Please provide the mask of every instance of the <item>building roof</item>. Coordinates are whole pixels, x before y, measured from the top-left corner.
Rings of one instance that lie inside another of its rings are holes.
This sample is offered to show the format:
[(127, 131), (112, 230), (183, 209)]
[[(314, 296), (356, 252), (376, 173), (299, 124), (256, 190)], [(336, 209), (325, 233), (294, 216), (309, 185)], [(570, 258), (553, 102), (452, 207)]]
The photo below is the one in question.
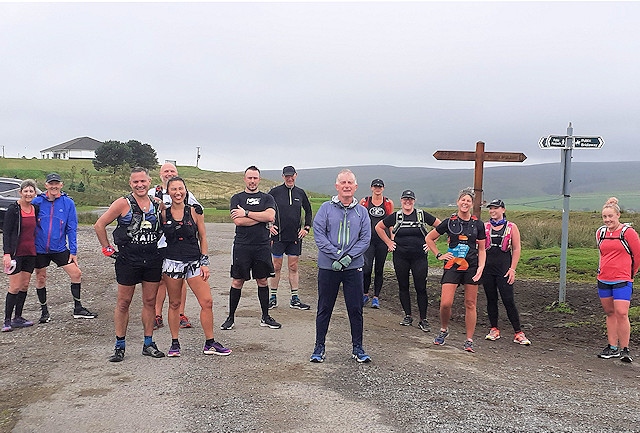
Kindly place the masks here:
[(39, 151), (42, 152), (54, 151), (63, 150), (92, 150), (94, 151), (104, 144), (104, 143), (89, 137), (80, 137), (46, 149)]

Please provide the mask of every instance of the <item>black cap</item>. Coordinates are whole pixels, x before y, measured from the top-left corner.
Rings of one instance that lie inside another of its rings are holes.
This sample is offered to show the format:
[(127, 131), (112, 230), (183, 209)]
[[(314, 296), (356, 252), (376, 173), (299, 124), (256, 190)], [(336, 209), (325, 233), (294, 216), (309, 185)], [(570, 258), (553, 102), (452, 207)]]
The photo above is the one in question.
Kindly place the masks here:
[(411, 190), (404, 190), (402, 193), (401, 198), (408, 198), (416, 200), (415, 199), (415, 193)]
[(371, 187), (378, 186), (383, 187), (385, 186), (383, 180), (378, 178), (375, 179), (371, 181)]
[(504, 202), (500, 199), (493, 199), (487, 206), (487, 208), (494, 207), (500, 207), (504, 208), (505, 206)]
[(46, 183), (48, 183), (54, 181), (61, 182), (62, 180), (62, 179), (58, 173), (51, 173), (46, 176)]
[(291, 176), (296, 174), (296, 171), (294, 167), (292, 166), (284, 166), (282, 174), (285, 176)]

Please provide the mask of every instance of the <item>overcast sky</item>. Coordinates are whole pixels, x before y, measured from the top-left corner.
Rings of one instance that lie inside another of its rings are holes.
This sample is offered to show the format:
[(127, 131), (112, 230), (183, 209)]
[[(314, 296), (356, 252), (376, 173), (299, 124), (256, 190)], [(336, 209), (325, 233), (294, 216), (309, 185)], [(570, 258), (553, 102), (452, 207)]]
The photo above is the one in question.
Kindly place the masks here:
[(432, 155), (436, 150), (473, 150), (478, 139), (486, 142), (486, 150), (524, 152), (528, 163), (560, 162), (560, 149), (540, 150), (537, 143), (541, 136), (564, 133), (572, 121), (575, 135), (602, 135), (606, 143), (601, 150), (574, 150), (574, 161), (640, 160), (637, 142), (640, 135), (640, 3), (634, 2), (441, 2), (263, 3), (122, 3), (0, 4), (0, 143), (7, 157), (38, 156), (42, 149), (85, 135), (101, 141), (136, 139), (155, 148), (160, 161), (176, 159), (179, 165), (196, 165), (196, 146), (201, 148), (200, 168), (238, 172), (253, 164), (263, 169), (278, 169), (290, 164), (298, 168), (384, 164), (409, 167), (472, 168), (474, 163), (437, 162)]

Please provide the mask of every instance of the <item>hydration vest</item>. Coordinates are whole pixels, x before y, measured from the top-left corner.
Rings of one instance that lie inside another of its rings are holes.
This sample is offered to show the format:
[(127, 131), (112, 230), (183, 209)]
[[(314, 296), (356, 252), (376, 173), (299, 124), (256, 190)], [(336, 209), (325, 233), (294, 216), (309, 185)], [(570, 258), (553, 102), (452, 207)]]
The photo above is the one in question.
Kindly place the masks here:
[[(501, 244), (500, 249), (504, 252), (511, 250), (511, 234), (513, 223), (507, 220), (506, 225), (503, 235)], [(491, 222), (487, 222), (485, 225), (485, 232), (486, 236), (485, 245), (485, 249), (489, 249), (491, 246)]]
[[(393, 213), (393, 207), (392, 203), (387, 197), (383, 197), (383, 202), (382, 204), (385, 211), (385, 215), (389, 215)], [(369, 209), (369, 206), (371, 203), (372, 196), (368, 196), (363, 199), (361, 204), (366, 208)]]
[(129, 243), (142, 244), (154, 244), (159, 240), (161, 231), (159, 205), (154, 200), (150, 200), (153, 207), (153, 212), (156, 221), (152, 223), (144, 218), (144, 213), (136, 201), (132, 193), (124, 197), (128, 201), (132, 215), (131, 220), (128, 225), (122, 225), (119, 223), (113, 233), (114, 243), (120, 247)]
[(631, 274), (633, 278), (634, 261), (634, 257), (630, 247), (627, 241), (625, 240), (624, 235), (625, 231), (632, 225), (629, 223), (623, 223), (622, 228), (620, 232), (619, 237), (606, 237), (606, 226), (601, 226), (598, 230), (598, 240), (597, 244), (599, 249), (601, 242), (606, 239), (609, 240), (620, 240), (621, 243), (626, 251), (631, 257)]
[(630, 247), (628, 243), (624, 238), (624, 234), (626, 230), (630, 227), (630, 223), (623, 223), (622, 228), (620, 232), (619, 237), (606, 237), (606, 226), (601, 226), (598, 230), (598, 240), (597, 245), (599, 247), (603, 240), (615, 239), (620, 240), (625, 250), (629, 254), (633, 257)]
[(424, 221), (424, 213), (422, 209), (416, 208), (417, 221), (404, 221), (404, 214), (402, 210), (398, 210), (396, 213), (396, 224), (392, 227), (391, 233), (395, 235), (399, 229), (404, 228), (419, 228), (423, 235), (426, 236), (428, 232), (426, 225)]

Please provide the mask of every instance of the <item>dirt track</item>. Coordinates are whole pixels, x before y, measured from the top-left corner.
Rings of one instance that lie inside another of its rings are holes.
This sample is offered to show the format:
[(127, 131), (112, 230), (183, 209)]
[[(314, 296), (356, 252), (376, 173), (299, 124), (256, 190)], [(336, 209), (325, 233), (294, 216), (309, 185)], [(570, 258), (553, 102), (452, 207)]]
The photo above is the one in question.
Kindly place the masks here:
[[(284, 327), (280, 330), (261, 328), (255, 282), (246, 283), (233, 331), (220, 331), (217, 327), (225, 319), (228, 300), (230, 247), (233, 234), (232, 224), (208, 224), (216, 332), (216, 338), (235, 350), (230, 357), (211, 357), (200, 354), (203, 336), (197, 320), (198, 304), (190, 292), (186, 309), (195, 327), (181, 332), (182, 358), (149, 359), (140, 355), (142, 332), (139, 320), (140, 300), (136, 295), (129, 326), (126, 361), (116, 365), (106, 361), (113, 348), (112, 313), (116, 297), (112, 262), (102, 256), (91, 227), (81, 227), (79, 259), (83, 274), (83, 302), (101, 315), (96, 320), (74, 320), (67, 276), (62, 271), (50, 268), (49, 298), (52, 322), (0, 335), (2, 377), (0, 383), (0, 431), (31, 432), (114, 432), (118, 431), (169, 432), (219, 431), (226, 432), (336, 432), (359, 431), (384, 432), (442, 432), (461, 431), (526, 432), (639, 431), (640, 359), (637, 340), (631, 350), (637, 361), (630, 365), (594, 357), (604, 344), (601, 310), (593, 287), (569, 285), (567, 299), (578, 311), (573, 316), (545, 312), (543, 308), (557, 298), (557, 283), (517, 282), (516, 297), (525, 331), (534, 344), (528, 347), (512, 344), (503, 308), (500, 313), (505, 337), (493, 343), (482, 339), (488, 328), (481, 289), (475, 355), (462, 351), (463, 336), (462, 297), (457, 295), (451, 334), (445, 347), (432, 346), (433, 332), (425, 334), (416, 327), (400, 327), (401, 312), (394, 279), (389, 275), (382, 290), (382, 310), (365, 309), (365, 346), (374, 362), (361, 366), (350, 359), (350, 341), (345, 308), (339, 299), (328, 336), (326, 362), (318, 365), (307, 362), (314, 343), (315, 298), (315, 250), (311, 242), (306, 243), (302, 259), (301, 299), (314, 306), (311, 311), (291, 310), (283, 303), (271, 313)], [(434, 330), (438, 322), (438, 277), (429, 276), (429, 320)], [(40, 316), (35, 291), (31, 288), (24, 315), (31, 320)], [(171, 340), (167, 326), (154, 334), (160, 348), (166, 351)], [(287, 290), (280, 289), (281, 302), (287, 298)]]

